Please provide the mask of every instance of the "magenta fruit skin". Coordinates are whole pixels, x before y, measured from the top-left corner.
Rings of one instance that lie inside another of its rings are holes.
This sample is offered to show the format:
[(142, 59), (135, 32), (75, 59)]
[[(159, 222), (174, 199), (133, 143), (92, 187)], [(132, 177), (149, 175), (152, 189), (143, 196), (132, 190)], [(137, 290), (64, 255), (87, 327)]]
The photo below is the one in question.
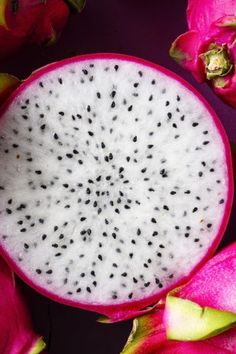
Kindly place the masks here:
[(155, 295), (131, 302), (125, 302), (121, 304), (113, 305), (100, 305), (89, 303), (83, 303), (71, 300), (65, 299), (43, 288), (36, 285), (31, 279), (27, 277), (13, 260), (4, 248), (0, 243), (0, 252), (10, 266), (28, 285), (47, 297), (53, 300), (63, 304), (99, 313), (109, 318), (111, 323), (132, 318), (150, 311), (151, 310), (145, 308), (156, 303), (166, 294), (172, 289), (184, 283), (190, 279), (213, 254), (220, 242), (224, 234), (230, 215), (233, 200), (234, 186), (232, 162), (230, 147), (227, 135), (218, 117), (215, 112), (209, 104), (199, 93), (199, 92), (183, 79), (174, 73), (163, 67), (143, 59), (127, 55), (112, 53), (97, 53), (95, 54), (88, 54), (74, 57), (50, 64), (39, 69), (34, 72), (17, 88), (0, 109), (0, 119), (7, 110), (11, 103), (27, 88), (36, 80), (45, 74), (53, 70), (72, 63), (81, 62), (88, 60), (105, 59), (111, 59), (129, 61), (135, 63), (140, 64), (160, 72), (175, 80), (181, 84), (196, 97), (202, 103), (209, 113), (222, 139), (225, 149), (225, 158), (228, 171), (228, 189), (227, 200), (225, 204), (225, 210), (223, 218), (217, 234), (211, 246), (201, 260), (191, 271), (188, 275), (177, 282), (171, 288), (167, 288)]

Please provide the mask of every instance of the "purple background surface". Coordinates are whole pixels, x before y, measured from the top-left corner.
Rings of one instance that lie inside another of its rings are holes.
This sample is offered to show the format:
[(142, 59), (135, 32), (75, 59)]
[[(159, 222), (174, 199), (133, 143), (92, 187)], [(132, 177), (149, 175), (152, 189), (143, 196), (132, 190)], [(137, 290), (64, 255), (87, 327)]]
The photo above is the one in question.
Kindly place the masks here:
[[(69, 21), (58, 43), (52, 47), (44, 48), (33, 47), (22, 50), (0, 65), (0, 71), (6, 71), (23, 78), (27, 77), (32, 71), (48, 63), (55, 61), (77, 54), (100, 52), (116, 52), (139, 56), (164, 66), (180, 75), (198, 89), (214, 108), (221, 120), (231, 141), (236, 143), (236, 117), (235, 110), (227, 106), (215, 96), (207, 85), (200, 85), (193, 79), (191, 75), (178, 66), (168, 55), (168, 50), (172, 41), (180, 34), (187, 30), (185, 15), (187, 0), (166, 0), (162, 1), (152, 0), (89, 0), (82, 14), (71, 16)], [(36, 331), (43, 335), (48, 345), (47, 350), (49, 354), (119, 354), (125, 342), (132, 324), (130, 320), (125, 323), (110, 325), (104, 325), (96, 323), (97, 315), (92, 313), (58, 304), (40, 295), (19, 281), (28, 302)], [(235, 239), (234, 217), (232, 216), (222, 245), (226, 244)], [(231, 215), (235, 215), (235, 205)]]

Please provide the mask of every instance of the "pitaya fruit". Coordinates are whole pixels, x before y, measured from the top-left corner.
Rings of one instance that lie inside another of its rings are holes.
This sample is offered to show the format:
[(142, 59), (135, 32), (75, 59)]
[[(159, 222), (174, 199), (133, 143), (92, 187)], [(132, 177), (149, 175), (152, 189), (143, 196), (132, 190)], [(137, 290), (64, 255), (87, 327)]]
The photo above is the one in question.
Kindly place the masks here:
[(236, 0), (230, 0), (224, 1), (220, 0), (188, 0), (187, 17), (189, 31), (182, 34), (173, 42), (170, 50), (170, 54), (181, 66), (190, 71), (199, 82), (207, 81), (217, 95), (232, 107), (236, 107), (236, 75), (235, 71), (236, 55)]
[(165, 304), (165, 308), (156, 309), (152, 314), (146, 315), (134, 320), (134, 325), (133, 330), (125, 347), (121, 354), (153, 354), (159, 352), (164, 354), (199, 353), (235, 354), (236, 348), (236, 243), (233, 243), (218, 254), (204, 265), (194, 277), (184, 286), (174, 290), (167, 297)]
[(213, 252), (221, 239), (229, 217), (233, 195), (233, 183), (230, 151), (227, 138), (218, 118), (202, 97), (190, 86), (171, 72), (144, 60), (122, 55), (99, 54), (76, 57), (50, 65), (37, 71), (17, 89), (1, 110), (0, 132), (0, 242), (2, 253), (17, 273), (29, 284), (44, 294), (63, 303), (101, 313), (115, 321), (129, 318), (148, 310), (143, 308), (154, 303), (176, 285), (184, 282)]
[(51, 44), (56, 41), (67, 21), (69, 13), (68, 3), (70, 5), (78, 11), (82, 10), (85, 4), (85, 0), (67, 0), (68, 4), (63, 0), (16, 0), (12, 1), (8, 0), (1, 0), (0, 9), (0, 58), (4, 58), (18, 50), (22, 45), (28, 43), (45, 44)]
[(45, 347), (45, 345), (41, 337), (40, 337), (33, 332), (30, 319), (26, 308), (17, 288), (15, 281), (14, 274), (3, 260), (4, 259), (0, 258), (0, 329), (1, 333), (0, 338), (0, 354), (39, 354)]

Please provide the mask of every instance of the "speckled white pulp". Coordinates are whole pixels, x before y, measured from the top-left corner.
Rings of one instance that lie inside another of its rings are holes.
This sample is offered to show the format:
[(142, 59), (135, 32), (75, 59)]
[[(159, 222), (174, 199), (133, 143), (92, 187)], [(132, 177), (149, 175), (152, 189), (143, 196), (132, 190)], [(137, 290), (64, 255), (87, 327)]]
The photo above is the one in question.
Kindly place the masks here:
[(220, 135), (209, 113), (198, 99), (178, 82), (158, 71), (143, 65), (117, 59), (92, 59), (86, 61), (69, 64), (43, 75), (29, 86), (12, 102), (0, 123), (0, 228), (1, 242), (20, 268), (35, 284), (63, 297), (81, 302), (89, 302), (106, 304), (137, 300), (157, 293), (186, 275), (203, 257), (216, 236), (224, 216), (228, 181), (224, 146)]

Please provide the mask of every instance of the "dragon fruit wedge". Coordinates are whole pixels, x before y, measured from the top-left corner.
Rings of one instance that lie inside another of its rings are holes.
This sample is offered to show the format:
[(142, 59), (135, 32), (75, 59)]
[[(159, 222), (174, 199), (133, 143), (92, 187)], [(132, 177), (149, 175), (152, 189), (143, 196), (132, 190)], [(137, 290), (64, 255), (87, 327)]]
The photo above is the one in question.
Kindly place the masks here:
[(31, 322), (27, 311), (16, 285), (14, 275), (2, 258), (0, 258), (0, 324), (0, 329), (1, 333), (0, 338), (0, 354), (38, 354), (45, 348), (45, 344), (42, 339), (34, 333), (31, 327)]
[(12, 267), (26, 282), (43, 294), (62, 303), (97, 312), (109, 317), (112, 322), (130, 318), (143, 313), (171, 289), (186, 281), (213, 252), (221, 239), (229, 217), (233, 195), (233, 182), (230, 149), (226, 135), (216, 115), (203, 98), (188, 84), (171, 72), (144, 60), (118, 54), (97, 54), (77, 57), (49, 65), (36, 72), (18, 88), (1, 109), (0, 130), (0, 240), (1, 252)]

